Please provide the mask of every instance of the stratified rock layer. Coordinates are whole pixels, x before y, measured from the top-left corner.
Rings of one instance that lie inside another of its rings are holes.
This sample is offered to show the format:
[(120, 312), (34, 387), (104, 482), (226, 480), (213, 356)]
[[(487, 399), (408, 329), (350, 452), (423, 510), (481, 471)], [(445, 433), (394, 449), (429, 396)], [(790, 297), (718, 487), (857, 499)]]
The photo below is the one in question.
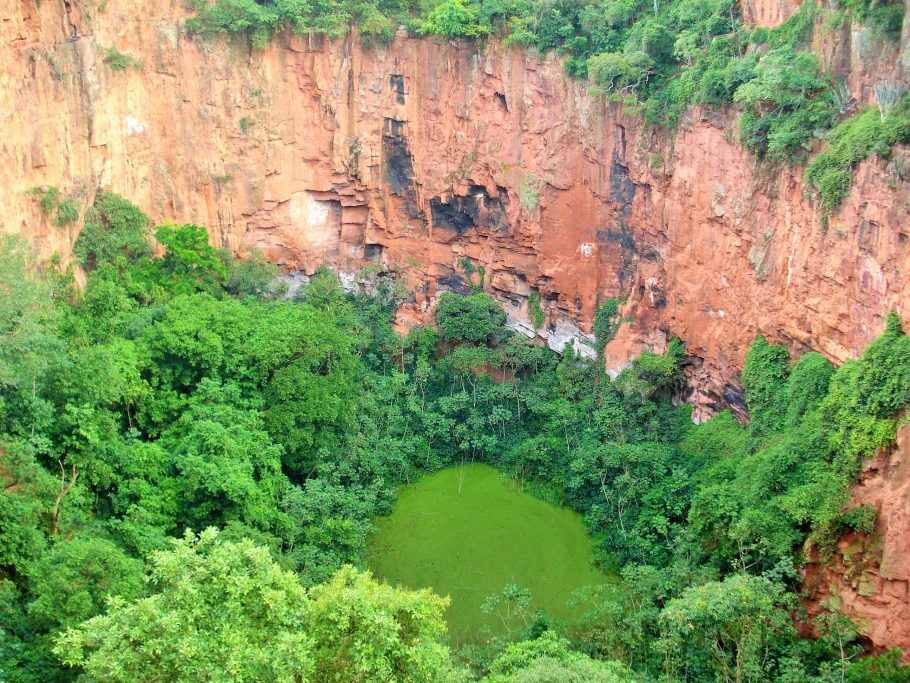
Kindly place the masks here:
[[(309, 273), (325, 262), (351, 274), (370, 262), (399, 271), (415, 293), (401, 313), (403, 323), (425, 320), (440, 289), (467, 290), (464, 259), (485, 269), (485, 288), (506, 304), (512, 326), (559, 349), (568, 341), (587, 352), (595, 309), (607, 298), (625, 300), (619, 332), (605, 353), (608, 368), (615, 373), (644, 348), (659, 350), (673, 334), (685, 341), (690, 357), (691, 400), (700, 419), (727, 405), (742, 413), (738, 371), (750, 340), (759, 332), (797, 352), (815, 348), (837, 363), (854, 356), (882, 330), (887, 311), (910, 312), (908, 186), (891, 180), (881, 159), (862, 163), (847, 201), (824, 227), (798, 168), (762, 169), (735, 140), (735, 113), (692, 112), (675, 134), (652, 132), (587, 90), (587, 84), (567, 78), (560, 63), (490, 43), (486, 46), (400, 36), (389, 46), (364, 48), (355, 37), (337, 43), (286, 34), (260, 53), (237, 41), (199, 39), (183, 32), (181, 3), (94, 2), (7, 0), (0, 21), (0, 163), (5, 172), (0, 198), (0, 224), (27, 237), (43, 255), (68, 254), (80, 226), (55, 226), (26, 190), (52, 184), (87, 208), (98, 189), (111, 189), (136, 202), (157, 221), (174, 220), (209, 225), (215, 241), (239, 252), (255, 247), (289, 270)], [(895, 47), (872, 69), (850, 30), (818, 41), (836, 73), (845, 77), (858, 101), (870, 101), (872, 73), (891, 74), (903, 69)], [(772, 25), (792, 13), (797, 3), (763, 0), (749, 4), (746, 17)], [(877, 644), (910, 646), (910, 621), (871, 635)], [(526, 309), (530, 293), (539, 293), (547, 324), (536, 332)], [(110, 47), (132, 56), (138, 65), (116, 72), (104, 60)], [(882, 562), (906, 563), (906, 545), (895, 544)], [(874, 588), (888, 605), (893, 598), (885, 585)]]

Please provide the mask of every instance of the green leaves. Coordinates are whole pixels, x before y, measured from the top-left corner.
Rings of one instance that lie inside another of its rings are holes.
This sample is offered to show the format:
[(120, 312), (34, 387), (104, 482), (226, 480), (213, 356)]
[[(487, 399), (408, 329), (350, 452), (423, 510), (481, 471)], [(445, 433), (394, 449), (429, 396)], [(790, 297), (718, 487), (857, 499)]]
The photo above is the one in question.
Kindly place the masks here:
[(100, 192), (96, 198), (93, 206), (86, 215), (85, 222), (73, 249), (74, 254), (87, 269), (91, 270), (100, 264), (112, 262), (122, 257), (133, 263), (151, 257), (153, 252), (149, 227), (149, 218), (137, 207), (120, 196), (110, 192)]
[(208, 232), (204, 227), (188, 224), (179, 226), (167, 224), (156, 229), (155, 238), (166, 250), (164, 257), (155, 263), (156, 268), (152, 272), (152, 277), (173, 294), (184, 294), (196, 291), (215, 292), (227, 276), (227, 270), (218, 255), (217, 251), (210, 245)]
[(171, 549), (154, 554), (149, 580), (154, 595), (131, 602), (119, 598), (112, 600), (107, 612), (61, 634), (54, 652), (69, 666), (81, 666), (90, 680), (119, 681), (235, 681), (266, 680), (280, 682), (397, 680), (419, 682), (445, 679), (452, 672), (448, 650), (442, 642), (446, 631), (442, 615), (447, 602), (427, 591), (411, 592), (382, 585), (347, 565), (330, 580), (306, 593), (294, 574), (280, 569), (266, 550), (249, 542), (222, 542), (213, 528), (196, 537), (191, 534), (173, 542)]
[(444, 292), (440, 295), (436, 310), (436, 321), (445, 339), (481, 344), (489, 343), (504, 335), (506, 315), (501, 305), (486, 294), (475, 294), (468, 296), (462, 296), (449, 292)]
[(430, 590), (408, 591), (378, 583), (369, 575), (346, 565), (340, 569), (330, 581), (311, 589), (308, 610), (308, 632), (315, 641), (313, 679), (319, 681), (359, 681), (392, 680), (411, 682), (458, 680), (450, 661), (448, 648), (444, 644), (446, 629), (442, 614), (449, 600), (434, 595)]
[(817, 97), (829, 84), (821, 75), (817, 57), (813, 54), (796, 50), (789, 46), (772, 49), (759, 60), (755, 68), (755, 77), (739, 87), (732, 98), (736, 101), (748, 106), (740, 121), (740, 136), (743, 143), (758, 156), (784, 162), (791, 162), (805, 159), (815, 130), (829, 127), (834, 122), (834, 107), (827, 97)]
[(470, 0), (441, 0), (429, 13), (421, 27), (421, 31), (449, 38), (461, 37), (474, 38), (490, 32), (490, 27), (481, 23), (479, 19), (479, 12), (475, 4)]
[(150, 582), (155, 594), (131, 603), (118, 598), (111, 602), (107, 614), (90, 619), (79, 627), (68, 630), (59, 638), (55, 651), (69, 666), (81, 666), (91, 680), (119, 681), (194, 680), (226, 681), (265, 680), (293, 682), (306, 679), (312, 668), (312, 641), (305, 632), (306, 593), (294, 575), (277, 567), (266, 549), (254, 546), (251, 542), (221, 543), (214, 530), (207, 530), (197, 538), (190, 534), (173, 542), (172, 549), (153, 555)]
[(795, 639), (796, 634), (790, 614), (795, 598), (785, 593), (783, 586), (766, 578), (736, 574), (718, 582), (712, 582), (686, 589), (679, 598), (671, 600), (660, 615), (661, 637), (656, 647), (665, 654), (667, 673), (687, 679), (706, 680), (712, 673), (722, 680), (768, 680), (774, 670), (773, 652), (776, 642)]

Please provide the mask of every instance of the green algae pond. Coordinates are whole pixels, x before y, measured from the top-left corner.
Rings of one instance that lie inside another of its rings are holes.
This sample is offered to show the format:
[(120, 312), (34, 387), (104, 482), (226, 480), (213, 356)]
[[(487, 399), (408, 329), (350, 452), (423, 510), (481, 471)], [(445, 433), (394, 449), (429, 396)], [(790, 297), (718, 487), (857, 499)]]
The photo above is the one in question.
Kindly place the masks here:
[(368, 540), (367, 564), (379, 579), (409, 588), (432, 588), (437, 594), (450, 596), (451, 603), (446, 616), (452, 641), (458, 644), (477, 640), (487, 635), (503, 635), (498, 617), (482, 612), (480, 606), (488, 596), (499, 593), (508, 583), (530, 589), (531, 609), (544, 609), (549, 617), (570, 621), (578, 615), (566, 604), (573, 591), (581, 587), (615, 582), (617, 577), (604, 574), (593, 563), (594, 545), (578, 513), (546, 503), (523, 491), (520, 485), (485, 464), (468, 464), (437, 472), (401, 488), (391, 515), (376, 520), (378, 529)]

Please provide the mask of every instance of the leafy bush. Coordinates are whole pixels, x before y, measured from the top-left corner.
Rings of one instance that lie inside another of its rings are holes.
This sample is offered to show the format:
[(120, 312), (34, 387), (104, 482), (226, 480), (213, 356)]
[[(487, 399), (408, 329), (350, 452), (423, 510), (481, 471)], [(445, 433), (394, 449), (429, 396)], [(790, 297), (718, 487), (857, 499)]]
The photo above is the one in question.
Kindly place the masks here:
[(787, 408), (788, 379), (790, 372), (788, 352), (783, 346), (769, 344), (763, 336), (759, 336), (753, 342), (745, 359), (742, 374), (742, 381), (745, 391), (746, 402), (750, 413), (750, 429), (755, 433), (765, 433), (772, 430), (777, 430), (784, 421)]
[(594, 321), (593, 330), (595, 337), (598, 354), (602, 354), (606, 346), (614, 337), (619, 328), (620, 323), (619, 316), (619, 309), (620, 301), (608, 298), (597, 310)]
[(898, 106), (883, 118), (876, 108), (869, 107), (858, 112), (843, 121), (826, 136), (829, 145), (811, 160), (806, 169), (805, 178), (817, 191), (824, 212), (828, 213), (837, 207), (849, 193), (855, 168), (860, 162), (873, 155), (889, 156), (893, 145), (910, 141), (910, 100), (904, 98)]
[(77, 204), (72, 198), (64, 197), (58, 188), (52, 186), (31, 188), (27, 194), (38, 198), (41, 211), (46, 215), (54, 214), (53, 219), (56, 225), (64, 226), (77, 221), (79, 217), (79, 208)]
[(903, 653), (900, 649), (894, 648), (879, 656), (871, 656), (854, 661), (849, 664), (846, 677), (847, 683), (910, 683), (910, 667), (904, 666), (900, 664)]
[(528, 297), (528, 311), (535, 329), (539, 329), (543, 326), (546, 319), (543, 311), (541, 307), (541, 298), (539, 292), (531, 292)]
[(420, 23), (420, 31), (449, 38), (463, 37), (474, 38), (487, 34), (490, 30), (488, 25), (481, 23), (479, 9), (471, 0), (441, 0), (427, 15), (425, 20)]
[(61, 201), (58, 206), (54, 218), (55, 223), (61, 226), (76, 222), (79, 217), (79, 210), (78, 206), (74, 200), (68, 198)]
[(873, 30), (874, 34), (880, 37), (894, 40), (899, 38), (903, 22), (904, 12), (904, 3), (897, 0), (844, 0), (841, 6), (858, 22), (870, 26)]
[(136, 206), (114, 193), (102, 192), (96, 198), (92, 207), (87, 213), (84, 226), (74, 246), (74, 253), (81, 264), (91, 269), (102, 263), (112, 262), (121, 256), (133, 262), (152, 256), (153, 252), (149, 227), (149, 218)]
[(104, 58), (104, 62), (108, 64), (113, 71), (122, 71), (127, 69), (137, 63), (131, 55), (120, 51), (113, 47), (109, 47), (106, 51)]
[(488, 343), (501, 336), (505, 330), (506, 315), (501, 305), (486, 294), (475, 294), (468, 296), (462, 296), (449, 292), (444, 292), (440, 295), (436, 310), (436, 320), (444, 338), (455, 341), (464, 341), (474, 343)]
[(832, 125), (834, 113), (831, 101), (822, 95), (829, 84), (821, 75), (817, 57), (811, 53), (799, 52), (788, 46), (773, 49), (760, 59), (755, 68), (755, 77), (737, 88), (733, 99), (746, 105), (740, 124), (740, 136), (743, 143), (759, 157), (784, 162), (798, 161), (806, 157), (814, 131)]

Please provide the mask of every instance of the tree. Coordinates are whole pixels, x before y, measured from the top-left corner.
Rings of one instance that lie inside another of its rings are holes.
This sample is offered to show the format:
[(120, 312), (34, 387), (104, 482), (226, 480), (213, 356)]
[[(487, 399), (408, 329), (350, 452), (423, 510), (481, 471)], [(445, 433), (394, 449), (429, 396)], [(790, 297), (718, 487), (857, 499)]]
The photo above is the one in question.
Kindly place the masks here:
[(582, 653), (571, 650), (568, 641), (547, 630), (538, 639), (509, 644), (490, 666), (490, 677), (484, 680), (488, 683), (633, 683), (639, 679), (629, 668), (618, 662), (605, 662), (595, 660)]
[(483, 344), (491, 342), (503, 333), (506, 320), (506, 315), (501, 305), (486, 294), (477, 294), (462, 296), (449, 292), (444, 292), (440, 295), (436, 310), (436, 321), (444, 337), (449, 340)]
[(376, 582), (368, 572), (362, 572), (346, 565), (328, 582), (311, 589), (308, 613), (309, 635), (315, 640), (313, 679), (319, 681), (337, 681), (347, 683), (365, 683), (373, 681), (395, 681), (420, 683), (435, 681), (444, 682), (458, 680), (458, 674), (450, 664), (448, 647), (444, 644), (446, 629), (443, 614), (449, 599), (438, 597), (428, 590), (408, 591)]
[(742, 372), (742, 381), (745, 391), (746, 401), (750, 414), (750, 430), (756, 434), (764, 434), (780, 430), (784, 426), (787, 409), (787, 383), (790, 372), (788, 351), (782, 346), (769, 344), (763, 336), (758, 336), (751, 344), (745, 359)]
[(266, 550), (249, 542), (221, 543), (213, 528), (196, 537), (188, 532), (182, 539), (173, 541), (171, 549), (153, 554), (150, 581), (154, 595), (130, 602), (120, 598), (112, 600), (106, 612), (62, 633), (54, 650), (66, 665), (83, 668), (88, 680), (134, 683), (165, 680), (189, 683), (193, 681), (234, 682), (260, 680), (294, 683), (307, 680), (313, 666), (313, 640), (306, 634), (306, 594), (294, 574), (280, 569)]
[(490, 29), (479, 22), (479, 13), (476, 7), (468, 0), (442, 0), (428, 15), (422, 26), (422, 32), (443, 36), (447, 38), (464, 37), (476, 37), (488, 33)]
[(740, 683), (747, 681), (764, 681), (773, 678), (774, 651), (795, 638), (796, 634), (790, 614), (794, 597), (786, 593), (783, 585), (763, 577), (735, 574), (724, 579), (687, 588), (678, 599), (672, 599), (660, 615), (661, 637), (657, 646), (666, 656), (667, 674), (688, 679), (715, 679)]
[(289, 521), (278, 509), (278, 503), (290, 484), (281, 470), (282, 449), (276, 445), (265, 431), (258, 411), (243, 409), (234, 387), (223, 388), (205, 379), (198, 393), (191, 401), (190, 407), (162, 436), (162, 444), (171, 455), (181, 522), (196, 528), (237, 521), (262, 530), (281, 530), (289, 526)]
[(529, 628), (533, 614), (531, 608), (532, 598), (529, 590), (514, 583), (505, 584), (499, 592), (486, 597), (480, 608), (482, 612), (496, 616), (500, 621), (507, 637), (511, 637), (516, 630)]
[(28, 606), (28, 612), (38, 628), (50, 631), (73, 626), (102, 612), (105, 600), (114, 596), (132, 599), (142, 594), (144, 589), (142, 562), (130, 557), (120, 548), (109, 540), (86, 533), (67, 540), (60, 539), (45, 555), (27, 568), (28, 584), (32, 599)]
[(227, 270), (218, 255), (217, 251), (209, 242), (209, 235), (206, 228), (191, 224), (179, 225), (167, 224), (156, 228), (155, 238), (166, 250), (165, 254), (156, 264), (152, 271), (154, 278), (173, 294), (190, 293), (194, 291), (216, 291), (227, 275)]
[(102, 263), (112, 262), (119, 258), (124, 258), (133, 262), (153, 256), (153, 250), (149, 225), (149, 218), (137, 207), (119, 195), (102, 191), (96, 198), (93, 206), (87, 214), (83, 228), (72, 250), (80, 262), (90, 270)]

